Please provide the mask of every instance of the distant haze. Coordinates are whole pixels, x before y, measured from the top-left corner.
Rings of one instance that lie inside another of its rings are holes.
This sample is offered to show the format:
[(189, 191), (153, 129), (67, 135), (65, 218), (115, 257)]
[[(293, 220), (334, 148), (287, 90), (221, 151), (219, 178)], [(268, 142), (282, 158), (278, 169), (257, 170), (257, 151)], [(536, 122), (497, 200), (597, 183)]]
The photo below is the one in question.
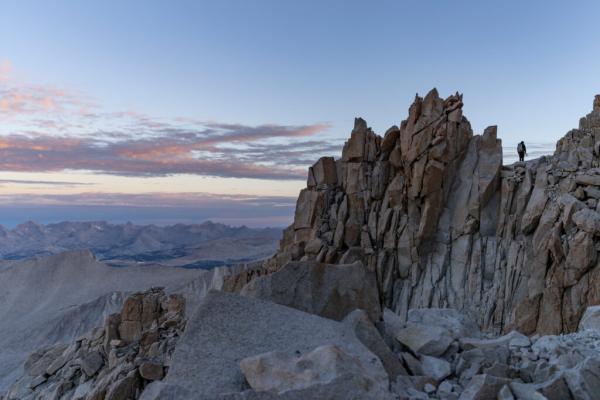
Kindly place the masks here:
[(264, 208), (248, 210), (243, 208), (235, 209), (216, 209), (143, 207), (95, 206), (50, 206), (26, 207), (15, 205), (0, 206), (0, 225), (7, 227), (13, 227), (26, 221), (33, 221), (44, 224), (55, 223), (66, 221), (91, 221), (102, 220), (112, 223), (122, 223), (131, 222), (144, 225), (151, 224), (162, 226), (176, 224), (192, 224), (210, 221), (222, 223), (233, 226), (264, 227), (286, 227), (293, 221), (293, 207), (287, 207), (275, 210)]

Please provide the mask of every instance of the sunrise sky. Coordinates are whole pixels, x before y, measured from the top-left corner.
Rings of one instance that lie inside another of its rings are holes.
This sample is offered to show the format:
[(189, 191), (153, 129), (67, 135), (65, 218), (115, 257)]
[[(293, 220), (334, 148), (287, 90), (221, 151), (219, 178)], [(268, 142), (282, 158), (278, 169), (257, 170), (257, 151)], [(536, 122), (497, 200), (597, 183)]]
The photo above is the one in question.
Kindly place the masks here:
[(464, 92), (465, 112), (477, 134), (495, 123), (509, 153), (521, 138), (531, 144), (530, 153), (551, 153), (554, 143), (591, 109), (593, 95), (600, 92), (600, 53), (597, 29), (598, 1), (575, 1), (567, 13), (559, 1), (504, 2), (444, 1), (173, 1), (0, 1), (0, 225), (11, 226), (30, 219), (42, 222), (104, 219), (115, 222), (159, 223), (215, 221), (254, 226), (283, 226), (289, 224), (298, 192), (305, 184), (306, 168), (322, 155), (339, 155), (356, 116), (363, 116), (378, 134), (404, 119), (416, 92), (424, 94), (435, 85), (443, 97), (458, 91)]

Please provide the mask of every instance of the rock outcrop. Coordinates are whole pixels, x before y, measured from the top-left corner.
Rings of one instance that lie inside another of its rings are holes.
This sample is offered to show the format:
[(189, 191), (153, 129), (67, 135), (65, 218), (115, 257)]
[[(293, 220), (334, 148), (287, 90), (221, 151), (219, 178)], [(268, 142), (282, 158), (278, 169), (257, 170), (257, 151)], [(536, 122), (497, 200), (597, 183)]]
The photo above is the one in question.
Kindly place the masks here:
[(161, 287), (141, 293), (134, 294), (126, 299), (121, 313), (112, 314), (107, 318), (103, 327), (96, 328), (69, 345), (60, 344), (40, 349), (31, 354), (25, 364), (25, 375), (11, 386), (6, 396), (6, 400), (46, 399), (115, 400), (136, 399), (148, 383), (162, 379), (168, 370), (176, 343), (185, 326), (185, 299), (179, 295), (166, 295)]
[(335, 265), (307, 261), (305, 262), (290, 262), (277, 272), (253, 280), (242, 289), (241, 294), (250, 297), (260, 298), (335, 320), (341, 320), (356, 309), (365, 310), (372, 321), (380, 320), (381, 308), (379, 302), (376, 281), (374, 274), (366, 270), (360, 261), (347, 265), (343, 264)]
[(435, 89), (422, 98), (417, 95), (406, 120), (388, 130), (383, 137), (377, 135), (359, 117), (339, 159), (322, 158), (309, 169), (307, 186), (299, 195), (294, 222), (285, 232), (278, 253), (260, 268), (245, 274), (246, 279), (279, 270), (290, 261), (312, 261), (339, 264), (361, 261), (368, 270), (376, 274), (380, 302), (406, 320), (409, 309), (435, 307), (454, 308), (470, 316), (487, 332), (501, 333), (516, 329), (527, 334), (552, 334), (575, 331), (587, 305), (600, 303), (600, 260), (598, 256), (600, 229), (600, 100), (596, 97), (592, 112), (580, 120), (580, 126), (558, 141), (555, 155), (506, 166), (502, 166), (502, 149), (495, 125), (485, 129), (482, 135), (474, 135), (468, 120), (462, 114), (462, 95), (456, 94), (442, 100)]

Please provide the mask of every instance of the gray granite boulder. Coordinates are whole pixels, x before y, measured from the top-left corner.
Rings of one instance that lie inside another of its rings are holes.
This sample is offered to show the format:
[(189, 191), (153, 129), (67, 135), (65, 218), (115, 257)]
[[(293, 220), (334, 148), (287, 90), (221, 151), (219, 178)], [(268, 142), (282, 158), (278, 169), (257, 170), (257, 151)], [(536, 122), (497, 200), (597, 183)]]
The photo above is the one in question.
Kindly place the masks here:
[(249, 384), (256, 392), (268, 391), (280, 394), (289, 391), (307, 389), (313, 386), (326, 385), (345, 375), (353, 376), (355, 379), (363, 381), (365, 395), (370, 397), (385, 396), (388, 392), (389, 381), (386, 373), (380, 368), (364, 363), (357, 357), (347, 353), (336, 345), (322, 345), (304, 354), (298, 355), (291, 352), (274, 351), (245, 358), (238, 363)]
[(263, 299), (335, 320), (341, 320), (349, 313), (356, 309), (362, 309), (366, 311), (372, 321), (377, 322), (381, 317), (381, 311), (375, 274), (369, 272), (361, 262), (339, 265), (319, 263), (312, 261), (301, 261), (287, 263), (283, 268), (276, 272), (253, 280), (241, 290), (241, 294), (245, 296)]

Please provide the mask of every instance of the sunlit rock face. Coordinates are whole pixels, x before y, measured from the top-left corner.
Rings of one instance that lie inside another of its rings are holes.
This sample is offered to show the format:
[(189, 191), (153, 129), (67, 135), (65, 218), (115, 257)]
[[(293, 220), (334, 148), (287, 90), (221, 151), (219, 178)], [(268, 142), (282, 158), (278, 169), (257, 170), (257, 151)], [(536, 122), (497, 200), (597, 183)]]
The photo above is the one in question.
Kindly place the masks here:
[[(600, 97), (596, 96), (591, 113), (580, 120), (579, 129), (571, 130), (557, 143), (554, 155), (507, 166), (502, 165), (502, 146), (495, 126), (488, 127), (481, 135), (474, 135), (469, 122), (462, 113), (463, 97), (457, 94), (442, 99), (434, 89), (423, 98), (417, 96), (399, 127), (393, 126), (382, 137), (373, 132), (363, 119), (358, 118), (339, 159), (322, 158), (309, 169), (307, 186), (298, 198), (294, 223), (285, 232), (278, 253), (263, 265), (261, 274), (278, 270), (289, 261), (304, 260), (345, 264), (359, 261), (376, 274), (380, 301), (405, 319), (409, 308), (450, 307), (468, 313), (484, 330), (497, 333), (516, 329), (527, 334), (536, 332), (548, 334), (575, 331), (586, 306), (600, 302), (600, 270), (597, 250), (600, 231)], [(258, 275), (246, 272), (246, 278)]]

